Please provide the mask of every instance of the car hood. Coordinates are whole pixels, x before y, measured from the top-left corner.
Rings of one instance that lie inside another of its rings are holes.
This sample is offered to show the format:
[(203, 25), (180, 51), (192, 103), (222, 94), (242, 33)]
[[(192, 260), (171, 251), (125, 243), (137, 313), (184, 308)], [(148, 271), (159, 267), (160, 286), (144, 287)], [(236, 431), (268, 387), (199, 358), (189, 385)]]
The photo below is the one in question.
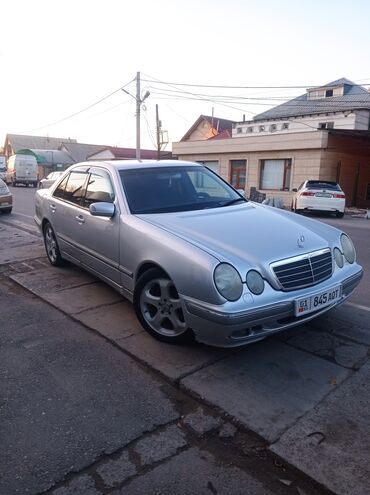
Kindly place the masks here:
[(261, 267), (275, 261), (325, 248), (329, 246), (339, 238), (337, 229), (308, 218), (270, 207), (249, 202), (242, 205), (237, 205), (221, 208), (164, 214), (140, 215), (142, 219), (156, 226), (180, 237), (206, 251), (221, 261), (226, 261), (235, 264), (241, 268), (250, 266)]

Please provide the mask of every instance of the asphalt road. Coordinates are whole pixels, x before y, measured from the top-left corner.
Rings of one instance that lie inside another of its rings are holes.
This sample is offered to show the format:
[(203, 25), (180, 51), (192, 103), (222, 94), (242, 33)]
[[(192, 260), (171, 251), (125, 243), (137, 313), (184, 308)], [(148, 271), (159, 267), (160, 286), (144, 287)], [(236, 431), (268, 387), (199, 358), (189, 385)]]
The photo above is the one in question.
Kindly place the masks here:
[(32, 187), (19, 186), (15, 187), (9, 186), (10, 189), (13, 195), (13, 210), (11, 216), (9, 219), (18, 221), (24, 223), (29, 226), (34, 226), (35, 224), (33, 219), (34, 215), (34, 200), (35, 194), (37, 189)]

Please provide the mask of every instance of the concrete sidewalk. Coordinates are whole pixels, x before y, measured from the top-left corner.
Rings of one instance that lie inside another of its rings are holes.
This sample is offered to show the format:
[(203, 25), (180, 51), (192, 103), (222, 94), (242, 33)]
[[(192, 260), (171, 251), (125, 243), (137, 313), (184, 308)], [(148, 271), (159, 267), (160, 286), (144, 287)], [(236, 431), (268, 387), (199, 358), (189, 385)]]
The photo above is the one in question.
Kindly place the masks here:
[[(186, 347), (169, 346), (155, 341), (142, 330), (135, 317), (131, 305), (107, 286), (71, 265), (65, 268), (54, 268), (45, 264), (40, 241), (23, 236), (16, 241), (15, 260), (9, 261), (0, 244), (0, 258), (1, 270), (5, 275), (85, 326), (99, 333), (147, 368), (157, 373), (171, 383), (231, 418), (265, 440), (272, 451), (322, 485), (338, 494), (364, 495), (369, 493), (370, 468), (367, 461), (370, 450), (370, 423), (369, 419), (370, 390), (368, 386), (370, 333), (369, 312), (357, 310), (344, 306), (307, 325), (252, 345), (242, 350), (230, 351), (197, 345)], [(17, 229), (0, 226), (0, 236), (11, 238)]]

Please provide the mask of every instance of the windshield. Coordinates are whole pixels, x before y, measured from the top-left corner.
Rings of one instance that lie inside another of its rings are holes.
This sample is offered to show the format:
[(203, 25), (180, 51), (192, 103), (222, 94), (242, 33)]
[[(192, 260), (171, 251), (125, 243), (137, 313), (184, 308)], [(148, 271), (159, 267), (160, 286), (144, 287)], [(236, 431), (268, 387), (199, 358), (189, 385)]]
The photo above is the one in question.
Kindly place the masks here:
[(195, 210), (228, 206), (246, 200), (241, 196), (218, 176), (204, 167), (196, 166), (176, 166), (172, 167), (161, 167), (124, 170), (119, 171), (131, 213), (140, 214), (174, 212)]
[(307, 181), (306, 186), (306, 188), (313, 189), (327, 189), (339, 191), (341, 190), (338, 184), (334, 182), (330, 181)]

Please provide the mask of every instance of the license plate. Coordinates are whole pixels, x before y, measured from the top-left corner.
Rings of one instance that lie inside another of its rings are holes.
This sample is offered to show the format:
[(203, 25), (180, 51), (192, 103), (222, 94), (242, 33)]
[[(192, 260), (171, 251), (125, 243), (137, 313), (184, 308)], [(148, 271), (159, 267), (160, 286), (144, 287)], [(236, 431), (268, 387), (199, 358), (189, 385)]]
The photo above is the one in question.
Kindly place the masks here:
[(341, 298), (341, 287), (340, 285), (330, 289), (316, 294), (308, 297), (295, 300), (295, 316), (299, 316), (316, 311), (326, 306), (330, 305)]
[(331, 198), (332, 196), (332, 194), (326, 193), (316, 193), (315, 196), (318, 197)]

